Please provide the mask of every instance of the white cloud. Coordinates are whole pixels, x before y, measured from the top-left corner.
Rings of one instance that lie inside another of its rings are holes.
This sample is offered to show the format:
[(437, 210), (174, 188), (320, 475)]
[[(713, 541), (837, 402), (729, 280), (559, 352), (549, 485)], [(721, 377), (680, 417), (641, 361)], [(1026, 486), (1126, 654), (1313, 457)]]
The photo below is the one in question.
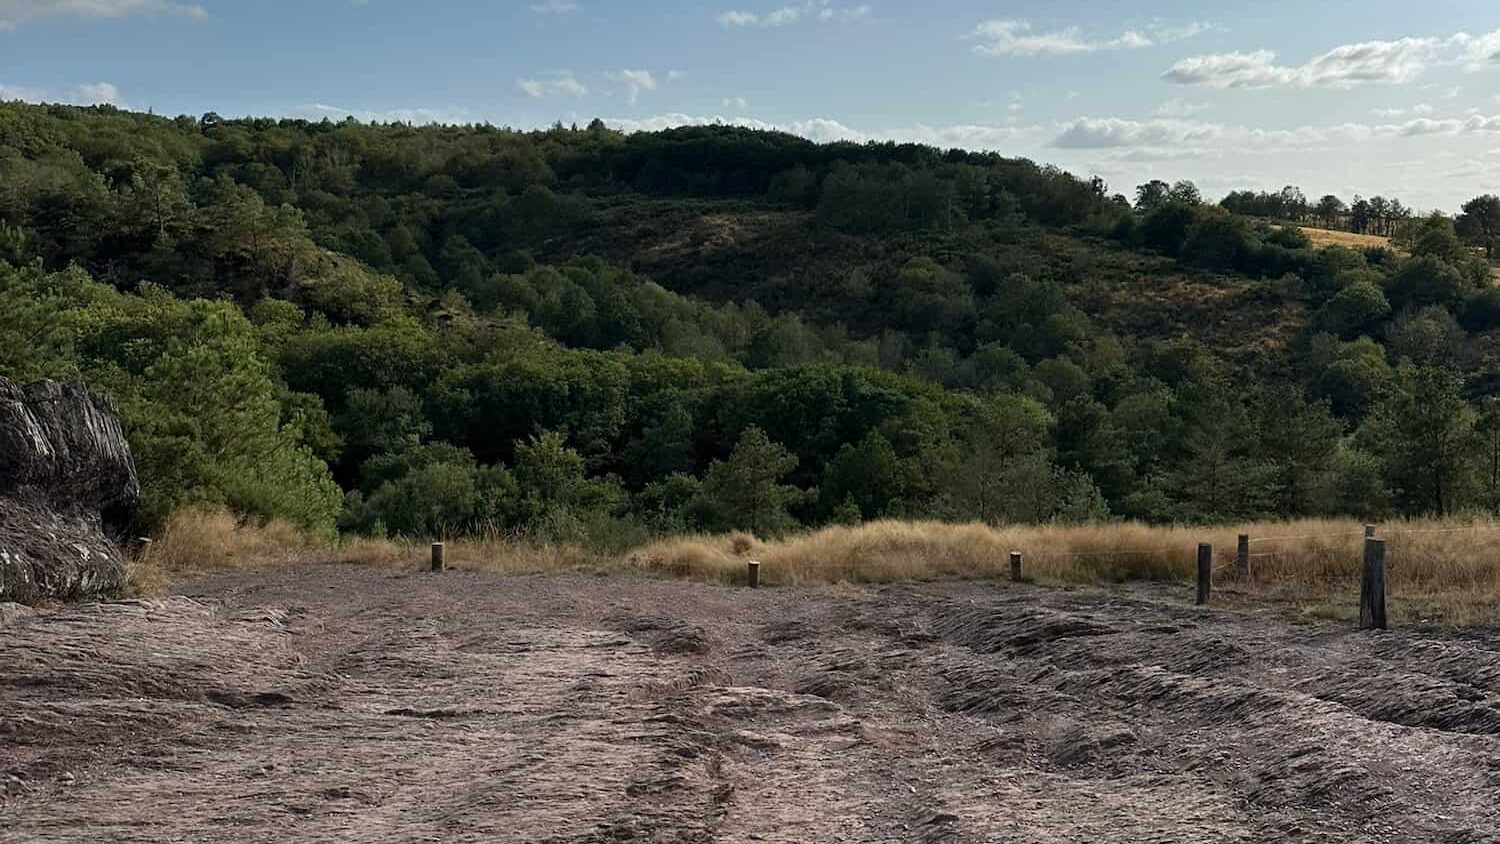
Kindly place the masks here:
[(809, 0), (798, 5), (790, 5), (765, 13), (737, 10), (730, 10), (717, 15), (716, 19), (722, 27), (780, 27), (789, 26), (808, 20), (815, 20), (823, 22), (851, 22), (867, 17), (871, 11), (870, 5), (842, 7), (832, 5), (831, 0)]
[(544, 0), (546, 1), (530, 5), (531, 11), (538, 14), (562, 14), (572, 12), (579, 8), (578, 4), (569, 0)]
[(733, 108), (742, 111), (749, 109), (749, 101), (744, 97), (734, 97), (732, 98), (724, 98), (721, 102), (722, 108)]
[(1163, 103), (1152, 112), (1153, 117), (1168, 118), (1186, 118), (1210, 108), (1208, 103), (1195, 103), (1180, 99), (1174, 99)]
[(75, 92), (80, 100), (93, 104), (116, 104), (119, 100), (118, 88), (113, 84), (106, 82), (80, 84), (76, 87)]
[(1172, 150), (1182, 153), (1190, 151), (1206, 154), (1226, 151), (1306, 149), (1367, 139), (1376, 131), (1367, 125), (1350, 123), (1327, 127), (1302, 127), (1291, 129), (1263, 129), (1214, 123), (1171, 119), (1135, 121), (1118, 118), (1081, 118), (1065, 126), (1052, 142), (1051, 146), (1062, 149), (1119, 149), (1138, 148), (1161, 152)]
[(1466, 33), (1458, 33), (1450, 40), (1462, 51), (1461, 62), (1468, 70), (1475, 71), (1500, 64), (1500, 28), (1492, 32), (1478, 36), (1471, 36)]
[(946, 148), (955, 147), (970, 149), (998, 149), (1011, 146), (1020, 140), (1037, 136), (1043, 130), (1037, 126), (1022, 127), (983, 125), (959, 125), (935, 127), (919, 124), (907, 127), (881, 130), (858, 130), (830, 118), (815, 118), (783, 124), (776, 124), (745, 117), (714, 116), (710, 117), (673, 113), (641, 119), (605, 118), (607, 125), (626, 132), (655, 131), (676, 127), (720, 124), (787, 132), (818, 142), (843, 141), (865, 142), (874, 141), (915, 142)]
[(1346, 123), (1323, 127), (1305, 126), (1289, 129), (1264, 129), (1215, 123), (1168, 119), (1136, 121), (1119, 118), (1081, 118), (1065, 125), (1051, 143), (1054, 148), (1070, 150), (1130, 149), (1147, 151), (1151, 154), (1218, 154), (1226, 151), (1245, 152), (1277, 152), (1339, 147), (1376, 138), (1394, 138), (1433, 135), (1473, 135), (1500, 133), (1500, 116), (1475, 116), (1437, 120), (1421, 116), (1401, 123), (1378, 124)]
[(648, 92), (657, 90), (659, 84), (656, 78), (647, 70), (631, 70), (627, 69), (617, 72), (606, 73), (606, 77), (612, 81), (623, 84), (628, 92), (629, 103), (634, 104), (637, 100), (640, 93), (644, 91)]
[(10, 30), (34, 20), (52, 17), (65, 17), (89, 19), (103, 19), (133, 16), (175, 15), (200, 20), (207, 16), (206, 8), (196, 3), (175, 2), (171, 0), (0, 0), (0, 30)]
[(1411, 120), (1401, 124), (1379, 126), (1377, 130), (1385, 134), (1396, 134), (1407, 137), (1431, 135), (1448, 135), (1500, 133), (1500, 115), (1490, 116), (1476, 114), (1463, 118), (1434, 119), (1424, 117)]
[(127, 107), (121, 102), (118, 89), (114, 84), (107, 82), (78, 84), (64, 92), (52, 92), (0, 84), (0, 101), (10, 101), (17, 100), (34, 103), (51, 102), (78, 105), (97, 105), (106, 104)]
[(331, 120), (342, 120), (347, 117), (353, 117), (357, 120), (368, 123), (392, 123), (397, 122), (419, 125), (433, 124), (462, 125), (480, 122), (477, 116), (465, 108), (454, 108), (432, 109), (428, 108), (390, 109), (353, 109), (320, 103), (313, 103), (298, 107), (291, 112), (296, 116), (316, 120), (327, 118)]
[(1049, 32), (1035, 32), (1030, 22), (1010, 19), (981, 21), (970, 37), (978, 41), (973, 50), (981, 55), (1026, 57), (1043, 56), (1057, 56), (1120, 50), (1140, 49), (1190, 38), (1218, 28), (1215, 24), (1195, 23), (1174, 28), (1154, 23), (1142, 30), (1130, 29), (1113, 38), (1087, 38), (1077, 26)]
[(565, 72), (557, 75), (550, 79), (519, 79), (516, 84), (517, 88), (531, 98), (539, 99), (553, 95), (579, 97), (589, 94), (588, 88), (576, 79), (569, 73)]
[(1389, 119), (1399, 118), (1406, 115), (1419, 116), (1430, 114), (1435, 111), (1433, 106), (1424, 103), (1415, 105), (1409, 108), (1394, 107), (1374, 108), (1370, 112), (1378, 117)]
[(1429, 37), (1363, 42), (1338, 46), (1301, 64), (1287, 65), (1277, 63), (1275, 53), (1268, 50), (1214, 54), (1189, 57), (1176, 63), (1164, 74), (1164, 78), (1175, 83), (1218, 89), (1284, 87), (1349, 87), (1363, 83), (1401, 83), (1413, 80), (1435, 65), (1458, 63), (1472, 70), (1500, 63), (1500, 29), (1477, 37), (1462, 33), (1445, 38)]
[(37, 92), (23, 87), (0, 84), (0, 102), (16, 101), (35, 102), (44, 101), (44, 97)]

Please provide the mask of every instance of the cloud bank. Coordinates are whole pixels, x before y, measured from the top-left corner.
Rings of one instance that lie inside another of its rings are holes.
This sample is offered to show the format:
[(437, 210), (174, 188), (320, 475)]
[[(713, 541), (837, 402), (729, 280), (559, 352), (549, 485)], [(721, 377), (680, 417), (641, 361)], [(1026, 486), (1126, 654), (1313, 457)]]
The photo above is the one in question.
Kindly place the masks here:
[(144, 16), (172, 15), (194, 19), (207, 18), (207, 11), (202, 5), (195, 3), (172, 2), (172, 0), (0, 0), (0, 31), (8, 31), (30, 22), (47, 18), (62, 17), (89, 19), (105, 19)]
[(1104, 38), (1088, 38), (1077, 26), (1049, 32), (1036, 32), (1028, 21), (1008, 19), (981, 21), (970, 37), (976, 41), (973, 51), (981, 55), (1020, 57), (1059, 56), (1123, 50), (1141, 49), (1187, 39), (1217, 29), (1216, 25), (1198, 22), (1178, 27), (1172, 27), (1156, 24), (1140, 29), (1129, 29), (1116, 36)]

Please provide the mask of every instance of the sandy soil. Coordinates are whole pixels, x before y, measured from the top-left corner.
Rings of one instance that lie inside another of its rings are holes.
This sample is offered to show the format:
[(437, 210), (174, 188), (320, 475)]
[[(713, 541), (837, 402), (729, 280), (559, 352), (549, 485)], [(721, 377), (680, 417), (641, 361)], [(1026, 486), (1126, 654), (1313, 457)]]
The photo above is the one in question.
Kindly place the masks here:
[(593, 578), (508, 578), (458, 573), (398, 576), (349, 567), (221, 576), (181, 584), (186, 598), (0, 614), (0, 842), (447, 842), (492, 841), (581, 842), (1486, 842), (1500, 840), (1500, 633), (1359, 633), (1184, 606), (1184, 587), (1070, 592), (991, 584), (749, 591), (682, 583)]

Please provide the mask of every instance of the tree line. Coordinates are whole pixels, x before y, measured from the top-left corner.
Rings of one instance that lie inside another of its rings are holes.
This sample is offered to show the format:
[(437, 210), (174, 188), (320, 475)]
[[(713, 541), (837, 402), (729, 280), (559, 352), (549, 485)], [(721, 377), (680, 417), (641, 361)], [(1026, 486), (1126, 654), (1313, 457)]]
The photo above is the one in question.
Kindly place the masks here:
[[(1323, 228), (1395, 238), (1400, 245), (1409, 245), (1421, 222), (1421, 217), (1398, 199), (1378, 196), (1367, 198), (1356, 195), (1350, 203), (1333, 194), (1325, 195), (1312, 204), (1298, 187), (1288, 186), (1276, 192), (1232, 191), (1218, 203), (1228, 211), (1244, 216), (1318, 225)], [(1500, 244), (1500, 196), (1485, 194), (1466, 201), (1453, 219), (1457, 233), (1467, 245), (1484, 251), (1487, 258), (1493, 258), (1496, 247)], [(1153, 181), (1149, 196), (1156, 198), (1163, 183)], [(1139, 197), (1136, 206), (1149, 211), (1152, 205), (1143, 205)]]
[[(1204, 200), (1192, 183), (1142, 185), (1133, 203), (1104, 185), (1022, 160), (899, 144), (817, 144), (775, 133), (714, 126), (626, 136), (596, 124), (540, 130), (146, 116), (113, 109), (0, 105), (0, 372), (15, 378), (78, 374), (117, 398), (145, 480), (145, 524), (195, 502), (225, 505), (251, 517), (286, 517), (314, 529), (421, 535), (495, 530), (538, 538), (620, 543), (656, 532), (745, 529), (771, 535), (810, 525), (889, 517), (1031, 521), (1120, 518), (1187, 522), (1320, 514), (1444, 513), (1500, 506), (1500, 424), (1492, 333), (1500, 324), (1500, 302), (1464, 217), (1415, 219), (1408, 252), (1312, 247), (1300, 230)], [(1174, 329), (1173, 304), (1106, 297), (1100, 285), (1153, 283), (1219, 291), (1277, 319), (1277, 342), (1229, 355), (1195, 325)]]

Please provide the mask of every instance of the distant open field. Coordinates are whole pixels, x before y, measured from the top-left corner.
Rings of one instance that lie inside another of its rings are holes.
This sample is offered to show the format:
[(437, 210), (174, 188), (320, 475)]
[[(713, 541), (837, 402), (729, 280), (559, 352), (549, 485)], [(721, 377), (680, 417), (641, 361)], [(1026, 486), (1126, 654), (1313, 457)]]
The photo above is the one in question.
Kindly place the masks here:
[(171, 599), (0, 613), (0, 842), (578, 842), (1215, 842), (1457, 843), (1500, 840), (1494, 743), (1500, 732), (1500, 635), (1436, 630), (1358, 633), (1345, 623), (1290, 625), (1273, 614), (1196, 609), (1180, 584), (1055, 588), (997, 582), (749, 588), (627, 576), (502, 576), (481, 572), (417, 573), (332, 565), (264, 573), (232, 572), (182, 580)]
[(1301, 226), (1302, 230), (1307, 234), (1314, 245), (1319, 247), (1334, 246), (1342, 246), (1357, 249), (1373, 247), (1383, 247), (1390, 248), (1390, 238), (1380, 236), (1325, 229), (1307, 226)]
[[(1313, 245), (1320, 247), (1335, 246), (1342, 246), (1355, 249), (1374, 247), (1392, 248), (1399, 252), (1403, 250), (1393, 246), (1387, 237), (1318, 228), (1309, 226), (1301, 226), (1302, 230), (1308, 235)], [(1491, 278), (1494, 283), (1500, 284), (1500, 266), (1493, 266), (1491, 270)]]

